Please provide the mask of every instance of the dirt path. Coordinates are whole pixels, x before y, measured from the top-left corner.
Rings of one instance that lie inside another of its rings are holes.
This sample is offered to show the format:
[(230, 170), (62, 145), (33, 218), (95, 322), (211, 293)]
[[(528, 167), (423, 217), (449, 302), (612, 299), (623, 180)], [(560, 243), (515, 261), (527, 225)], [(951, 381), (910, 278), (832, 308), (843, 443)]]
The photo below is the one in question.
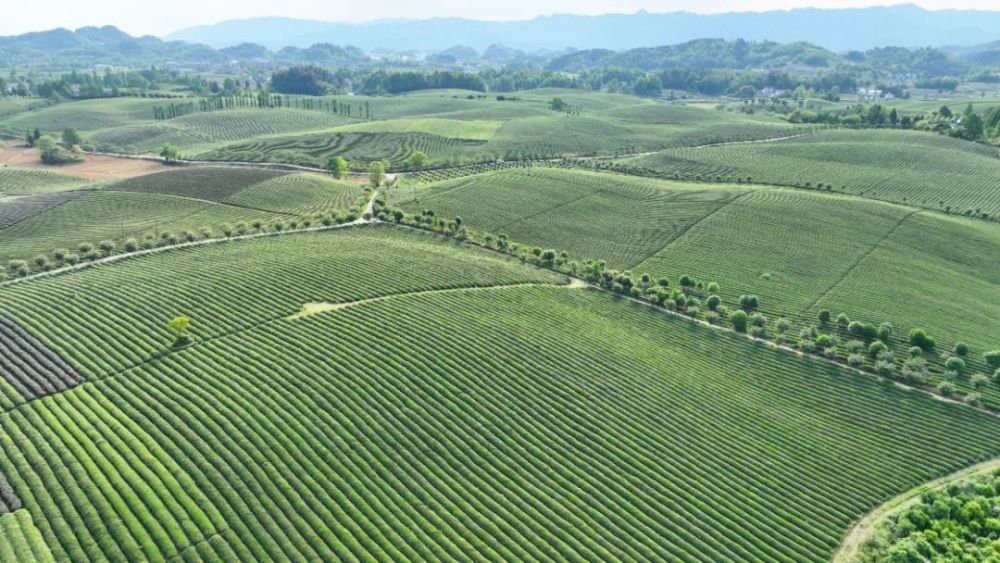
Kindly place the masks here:
[(904, 510), (916, 504), (924, 492), (939, 490), (953, 482), (962, 480), (1000, 469), (1000, 457), (967, 468), (923, 484), (902, 494), (897, 496), (869, 512), (852, 526), (843, 539), (839, 548), (831, 560), (832, 563), (853, 563), (859, 554), (860, 550), (874, 532), (878, 524), (887, 518)]
[(305, 303), (301, 311), (286, 318), (290, 320), (295, 320), (314, 315), (360, 305), (406, 297), (445, 293), (457, 293), (516, 288), (523, 287), (547, 287), (581, 289), (588, 285), (577, 280), (573, 280), (568, 283), (562, 284), (538, 282), (531, 282), (507, 284), (476, 286), (436, 289), (405, 292), (358, 300), (337, 303), (323, 302)]
[(809, 135), (811, 133), (800, 133), (798, 134), (774, 138), (769, 138), (752, 140), (723, 142), (717, 143), (712, 143), (691, 147), (697, 149), (732, 145), (751, 144), (766, 143), (775, 142), (797, 138)]

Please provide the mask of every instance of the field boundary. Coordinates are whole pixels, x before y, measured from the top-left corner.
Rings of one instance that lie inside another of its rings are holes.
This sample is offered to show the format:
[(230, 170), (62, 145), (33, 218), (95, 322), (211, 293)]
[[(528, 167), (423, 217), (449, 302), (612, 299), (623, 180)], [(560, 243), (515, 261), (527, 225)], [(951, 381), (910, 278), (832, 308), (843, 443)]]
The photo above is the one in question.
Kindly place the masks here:
[(956, 481), (977, 476), (1000, 468), (1000, 458), (994, 458), (924, 483), (892, 498), (871, 510), (853, 524), (843, 538), (840, 545), (832, 558), (830, 563), (854, 563), (860, 550), (882, 522), (917, 503), (923, 493), (939, 490)]
[(918, 209), (913, 209), (901, 218), (877, 241), (869, 249), (862, 253), (854, 263), (835, 281), (804, 309), (802, 313), (806, 314), (825, 298), (843, 282), (872, 254), (897, 231), (899, 227), (914, 215), (922, 211)]

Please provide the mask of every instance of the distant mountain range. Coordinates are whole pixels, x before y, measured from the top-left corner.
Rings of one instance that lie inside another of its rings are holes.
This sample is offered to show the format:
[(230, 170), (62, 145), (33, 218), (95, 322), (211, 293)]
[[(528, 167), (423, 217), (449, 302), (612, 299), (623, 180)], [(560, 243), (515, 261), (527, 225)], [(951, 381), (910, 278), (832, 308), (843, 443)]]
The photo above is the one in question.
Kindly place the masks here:
[(466, 45), (481, 51), (494, 43), (525, 50), (560, 49), (567, 47), (612, 49), (617, 50), (678, 43), (705, 37), (728, 39), (766, 40), (784, 43), (806, 41), (834, 51), (863, 50), (881, 46), (917, 47), (950, 45), (968, 46), (1000, 40), (1000, 11), (949, 10), (931, 11), (908, 4), (898, 6), (828, 10), (820, 9), (798, 9), (786, 11), (742, 12), (702, 15), (684, 12), (660, 13), (611, 14), (598, 16), (557, 15), (512, 22), (492, 22), (450, 18), (436, 18), (425, 20), (383, 20), (356, 24), (280, 18), (260, 18), (225, 21), (217, 24), (187, 28), (168, 35), (164, 39), (206, 44), (218, 48), (251, 42), (273, 49), (289, 46), (302, 47), (325, 42), (354, 45), (365, 50), (378, 49), (437, 51), (456, 45)]

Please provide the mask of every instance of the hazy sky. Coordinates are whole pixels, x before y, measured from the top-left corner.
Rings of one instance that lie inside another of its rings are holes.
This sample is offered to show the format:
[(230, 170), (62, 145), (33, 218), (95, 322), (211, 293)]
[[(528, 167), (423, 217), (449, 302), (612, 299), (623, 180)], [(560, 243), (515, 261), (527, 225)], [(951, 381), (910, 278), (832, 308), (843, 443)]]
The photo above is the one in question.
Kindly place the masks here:
[(554, 13), (600, 14), (609, 12), (630, 13), (643, 9), (654, 12), (689, 11), (704, 13), (727, 11), (758, 11), (811, 6), (829, 8), (915, 3), (929, 9), (1000, 9), (1000, 0), (505, 0), (497, 1), (475, 0), (365, 0), (358, 2), (343, 0), (173, 0), (159, 2), (148, 0), (2, 0), (12, 6), (0, 20), (0, 36), (60, 27), (73, 28), (89, 25), (115, 25), (134, 35), (145, 34), (161, 35), (192, 25), (207, 24), (229, 19), (268, 16), (277, 16), (334, 21), (357, 21), (388, 18), (420, 18), (447, 16), (492, 20), (516, 20)]

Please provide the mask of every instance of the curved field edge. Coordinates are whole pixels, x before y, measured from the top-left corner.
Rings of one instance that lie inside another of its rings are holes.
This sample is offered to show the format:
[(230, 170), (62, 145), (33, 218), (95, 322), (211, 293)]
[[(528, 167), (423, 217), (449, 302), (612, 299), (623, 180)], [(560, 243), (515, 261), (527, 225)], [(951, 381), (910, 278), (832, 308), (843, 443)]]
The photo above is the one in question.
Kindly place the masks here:
[(888, 500), (868, 513), (855, 523), (845, 535), (840, 547), (831, 559), (831, 563), (855, 563), (865, 544), (886, 520), (904, 511), (918, 502), (923, 493), (940, 490), (953, 483), (976, 477), (1000, 469), (1000, 458), (995, 458), (963, 469), (927, 482)]

